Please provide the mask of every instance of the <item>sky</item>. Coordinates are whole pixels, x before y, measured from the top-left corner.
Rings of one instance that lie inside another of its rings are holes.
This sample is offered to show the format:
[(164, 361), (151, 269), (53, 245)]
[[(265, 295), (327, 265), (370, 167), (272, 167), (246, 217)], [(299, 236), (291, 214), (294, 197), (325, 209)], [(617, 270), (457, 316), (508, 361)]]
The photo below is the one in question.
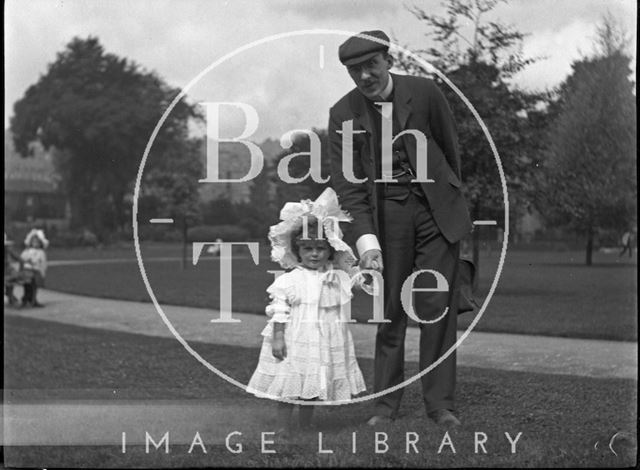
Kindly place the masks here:
[[(337, 48), (351, 33), (382, 28), (402, 46), (417, 50), (434, 44), (426, 35), (426, 28), (407, 8), (414, 5), (432, 13), (443, 14), (440, 0), (396, 1), (392, 0), (112, 0), (5, 0), (5, 129), (9, 125), (14, 103), (46, 70), (73, 37), (97, 36), (106, 51), (131, 59), (146, 69), (155, 71), (171, 85), (185, 90), (191, 102), (240, 102), (255, 108), (259, 121), (250, 138), (257, 141), (270, 137), (278, 138), (290, 130), (326, 127), (329, 107), (354, 86), (337, 58)], [(527, 34), (523, 46), (524, 55), (542, 58), (514, 78), (514, 85), (525, 89), (544, 90), (557, 85), (570, 73), (570, 63), (590, 51), (597, 24), (607, 12), (622, 24), (630, 35), (635, 58), (636, 26), (636, 0), (512, 0), (500, 4), (487, 19), (500, 19)], [(238, 136), (245, 126), (246, 114), (238, 107), (226, 105), (220, 109), (220, 137)]]

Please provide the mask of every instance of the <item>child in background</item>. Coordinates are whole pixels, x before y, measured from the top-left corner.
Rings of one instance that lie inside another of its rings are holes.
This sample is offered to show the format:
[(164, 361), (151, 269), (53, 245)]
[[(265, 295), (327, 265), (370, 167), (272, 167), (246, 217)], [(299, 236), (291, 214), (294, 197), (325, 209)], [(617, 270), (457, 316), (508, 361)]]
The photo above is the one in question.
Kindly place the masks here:
[[(329, 187), (314, 202), (307, 200), (300, 203), (287, 203), (280, 213), (281, 222), (270, 229), (269, 237), (272, 247), (272, 259), (286, 269), (294, 269), (279, 276), (267, 290), (272, 300), (265, 310), (270, 319), (262, 334), (264, 338), (257, 367), (249, 382), (247, 390), (261, 397), (307, 400), (322, 400), (341, 401), (365, 391), (365, 383), (355, 356), (353, 340), (346, 321), (346, 306), (351, 302), (351, 281), (348, 274), (339, 275), (337, 269), (352, 273), (355, 257), (347, 244), (343, 242), (338, 223), (351, 221), (350, 217), (340, 209), (335, 192)], [(277, 416), (277, 434), (287, 436), (294, 405), (280, 401)], [(314, 406), (302, 404), (299, 411), (300, 428), (309, 428)], [(318, 237), (318, 224), (323, 230), (324, 234)]]
[(25, 242), (26, 247), (20, 255), (23, 263), (23, 272), (25, 276), (24, 289), (24, 294), (22, 300), (22, 306), (28, 306), (40, 307), (44, 306), (37, 301), (37, 289), (44, 286), (44, 281), (46, 274), (47, 260), (45, 251), (49, 244), (43, 231), (38, 229), (33, 229), (26, 235)]
[(17, 306), (18, 300), (14, 294), (14, 286), (21, 281), (20, 269), (21, 261), (20, 257), (12, 250), (13, 241), (9, 240), (6, 233), (4, 233), (4, 278), (5, 294), (8, 298), (9, 306)]

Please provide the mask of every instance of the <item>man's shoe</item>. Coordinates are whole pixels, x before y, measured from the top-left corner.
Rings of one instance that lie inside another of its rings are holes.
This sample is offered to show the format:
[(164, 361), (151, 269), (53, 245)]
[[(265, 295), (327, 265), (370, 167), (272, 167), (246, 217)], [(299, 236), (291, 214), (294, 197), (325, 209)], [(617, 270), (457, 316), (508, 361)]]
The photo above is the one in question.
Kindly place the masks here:
[(457, 427), (461, 425), (461, 423), (451, 411), (447, 409), (440, 409), (432, 412), (428, 414), (428, 417), (436, 423), (437, 425), (449, 428)]
[(393, 421), (391, 417), (384, 415), (374, 415), (367, 421), (367, 425), (372, 427), (389, 424)]

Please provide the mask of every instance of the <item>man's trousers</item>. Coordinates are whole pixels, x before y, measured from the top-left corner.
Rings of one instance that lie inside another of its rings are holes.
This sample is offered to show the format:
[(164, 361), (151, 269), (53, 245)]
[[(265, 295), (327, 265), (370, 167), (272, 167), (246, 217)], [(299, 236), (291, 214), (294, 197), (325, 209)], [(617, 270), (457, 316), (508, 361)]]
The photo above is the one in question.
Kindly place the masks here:
[[(384, 199), (384, 210), (382, 220), (382, 240), (385, 315), (392, 322), (379, 324), (376, 339), (374, 392), (385, 390), (404, 381), (404, 346), (408, 317), (401, 302), (401, 290), (404, 282), (414, 271), (427, 269), (438, 271), (446, 278), (449, 289), (445, 292), (415, 292), (413, 307), (419, 319), (431, 321), (437, 319), (449, 307), (447, 314), (437, 322), (420, 325), (420, 341), (419, 368), (423, 371), (447, 352), (456, 343), (457, 307), (457, 295), (454, 288), (459, 256), (459, 243), (450, 244), (441, 234), (431, 214), (427, 201), (423, 196), (411, 192), (405, 200)], [(454, 399), (456, 379), (456, 356), (454, 350), (446, 359), (422, 377), (422, 391), (427, 413), (440, 409), (454, 410)], [(376, 399), (375, 414), (396, 417), (404, 390), (400, 389)], [(436, 275), (424, 272), (415, 279), (414, 288), (436, 288)]]

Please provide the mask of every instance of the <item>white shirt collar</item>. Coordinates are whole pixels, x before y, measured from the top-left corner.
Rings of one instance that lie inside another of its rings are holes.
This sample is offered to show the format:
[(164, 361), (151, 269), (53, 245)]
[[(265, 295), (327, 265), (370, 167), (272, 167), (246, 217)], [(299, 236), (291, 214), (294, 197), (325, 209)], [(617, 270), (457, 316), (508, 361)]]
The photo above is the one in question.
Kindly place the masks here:
[(381, 92), (380, 97), (382, 100), (386, 100), (391, 94), (393, 90), (393, 81), (392, 76), (393, 75), (389, 74), (389, 79), (387, 84), (384, 90)]

